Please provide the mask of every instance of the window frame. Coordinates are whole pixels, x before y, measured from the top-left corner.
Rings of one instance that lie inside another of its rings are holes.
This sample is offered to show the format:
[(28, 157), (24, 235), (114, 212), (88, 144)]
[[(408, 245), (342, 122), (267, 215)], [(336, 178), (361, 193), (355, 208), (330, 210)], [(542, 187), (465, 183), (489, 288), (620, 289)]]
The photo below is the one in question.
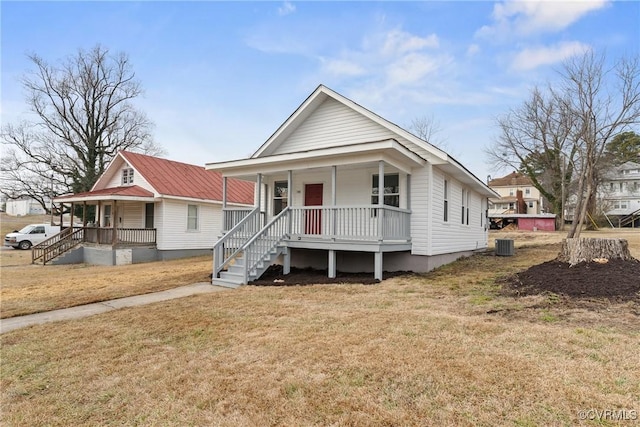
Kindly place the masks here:
[(121, 181), (122, 185), (133, 185), (134, 183), (134, 169), (132, 168), (126, 168), (122, 169)]
[(443, 221), (445, 222), (449, 222), (449, 216), (448, 195), (448, 180), (444, 178), (443, 191), (443, 206), (444, 210), (443, 215)]
[[(288, 181), (274, 181), (273, 188), (273, 216), (277, 215), (285, 209), (288, 205), (288, 195), (289, 197)], [(284, 188), (285, 190), (284, 195), (277, 196), (278, 192), (278, 188)], [(279, 203), (280, 206), (278, 206), (278, 201)]]
[[(187, 232), (195, 232), (199, 231), (199, 205), (193, 204), (187, 204), (187, 221), (186, 228)], [(191, 221), (195, 219), (195, 226), (193, 229), (191, 226)], [(191, 215), (191, 208), (195, 208), (195, 215)]]
[[(383, 206), (400, 207), (400, 173), (394, 173), (386, 174), (385, 172), (384, 176), (383, 201)], [(378, 206), (378, 200), (373, 201), (378, 198), (379, 178), (379, 174), (372, 174), (372, 178), (371, 183), (372, 183), (371, 192), (371, 205)], [(393, 178), (397, 179), (397, 185), (392, 187), (387, 185), (388, 181), (389, 183), (388, 178)], [(392, 203), (387, 203), (387, 199), (392, 201), (397, 200), (397, 205)], [(387, 192), (387, 189), (394, 189), (398, 192)]]

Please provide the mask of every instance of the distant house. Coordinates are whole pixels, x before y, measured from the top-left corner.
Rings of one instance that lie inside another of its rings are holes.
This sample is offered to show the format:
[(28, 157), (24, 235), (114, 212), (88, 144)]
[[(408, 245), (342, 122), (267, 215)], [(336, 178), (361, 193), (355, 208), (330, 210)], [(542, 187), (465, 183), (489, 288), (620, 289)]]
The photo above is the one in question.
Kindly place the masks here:
[(29, 198), (24, 199), (10, 200), (6, 200), (5, 209), (6, 215), (15, 216), (38, 215), (43, 215), (47, 213), (40, 203), (33, 199)]
[(256, 203), (242, 218), (238, 217), (214, 247), (213, 283), (235, 286), (257, 279), (280, 255), (286, 274), (291, 266), (327, 269), (329, 277), (336, 277), (336, 271), (373, 272), (375, 278), (381, 279), (384, 271), (427, 271), (461, 257), (486, 249), (488, 245), (487, 219), (488, 197), (498, 197), (496, 193), (445, 152), (321, 84), (250, 158), (205, 165), (208, 170), (220, 172), (223, 176), (252, 181), (256, 184)]
[(632, 226), (636, 227), (640, 226), (640, 163), (630, 161), (612, 168), (606, 173), (599, 190), (599, 197), (601, 209), (615, 227), (628, 226)]
[(543, 198), (539, 190), (533, 186), (531, 179), (523, 174), (515, 171), (505, 176), (491, 180), (487, 183), (491, 189), (498, 193), (500, 197), (489, 199), (489, 208), (488, 215), (493, 228), (503, 228), (510, 225), (522, 230), (541, 230), (550, 231), (555, 230), (555, 214), (544, 213)]
[(74, 240), (74, 249), (54, 259), (52, 263), (68, 263), (81, 262), (112, 265), (176, 258), (210, 253), (223, 228), (223, 206), (233, 215), (233, 208), (242, 208), (254, 204), (254, 185), (245, 181), (229, 180), (224, 187), (227, 194), (223, 194), (223, 179), (219, 172), (206, 170), (202, 167), (131, 152), (121, 151), (115, 157), (89, 192), (59, 196), (54, 199), (55, 203), (74, 207), (71, 212), (77, 212), (80, 204), (83, 208), (82, 227), (75, 227), (73, 233), (66, 237), (66, 247), (72, 246), (68, 240)]

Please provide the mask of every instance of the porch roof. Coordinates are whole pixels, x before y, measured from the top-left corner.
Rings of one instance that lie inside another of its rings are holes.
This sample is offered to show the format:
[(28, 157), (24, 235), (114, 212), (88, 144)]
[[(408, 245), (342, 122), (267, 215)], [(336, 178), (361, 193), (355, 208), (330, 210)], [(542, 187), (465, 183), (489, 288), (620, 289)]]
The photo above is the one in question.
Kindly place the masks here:
[(67, 202), (65, 203), (92, 201), (113, 200), (154, 202), (154, 194), (151, 192), (137, 185), (125, 186), (107, 188), (86, 192), (60, 196), (54, 198), (54, 202)]
[(281, 154), (261, 157), (206, 164), (206, 169), (218, 171), (225, 175), (254, 180), (257, 173), (267, 174), (289, 170), (302, 170), (314, 168), (371, 163), (376, 163), (381, 160), (394, 167), (410, 174), (412, 167), (426, 164), (426, 160), (408, 149), (393, 139), (310, 150), (301, 152)]

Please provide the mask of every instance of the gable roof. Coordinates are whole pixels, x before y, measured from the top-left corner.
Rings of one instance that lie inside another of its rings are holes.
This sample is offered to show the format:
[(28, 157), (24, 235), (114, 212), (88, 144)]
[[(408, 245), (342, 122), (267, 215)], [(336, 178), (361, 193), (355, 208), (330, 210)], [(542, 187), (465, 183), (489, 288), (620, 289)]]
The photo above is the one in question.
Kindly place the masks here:
[[(94, 185), (91, 191), (72, 195), (58, 196), (56, 200), (84, 198), (102, 198), (113, 196), (137, 198), (170, 197), (222, 202), (222, 176), (219, 172), (207, 170), (203, 167), (127, 151), (120, 151), (108, 166), (103, 174)], [(102, 183), (106, 182), (111, 174), (115, 173), (114, 169), (121, 167), (123, 162), (127, 164), (152, 187), (153, 192), (136, 185), (121, 186), (106, 188), (99, 188)], [(239, 204), (254, 205), (254, 183), (235, 179), (227, 179), (227, 202)]]
[[(485, 182), (479, 179), (464, 166), (445, 152), (397, 125), (387, 120), (338, 93), (323, 85), (319, 85), (314, 91), (258, 149), (249, 159), (207, 164), (208, 169), (228, 170), (234, 166), (243, 167), (254, 162), (261, 163), (271, 157), (277, 163), (279, 156), (300, 153), (297, 149), (290, 152), (277, 152), (278, 147), (286, 141), (326, 100), (331, 99), (345, 106), (359, 115), (368, 119), (393, 134), (384, 138), (396, 142), (414, 155), (439, 167), (442, 171), (475, 188), (488, 197), (498, 196)], [(371, 140), (356, 142), (375, 143), (380, 138)], [(346, 144), (339, 144), (340, 147), (346, 147)], [(327, 151), (338, 146), (328, 147)]]
[(443, 151), (416, 136), (404, 129), (329, 88), (320, 84), (307, 98), (250, 158), (255, 158), (269, 155), (291, 135), (293, 131), (310, 116), (329, 98), (334, 100), (383, 127), (397, 136), (396, 140), (410, 150), (433, 164), (443, 164), (452, 159)]
[(503, 177), (494, 179), (490, 181), (488, 185), (491, 187), (516, 186), (521, 185), (533, 185), (531, 179), (525, 175), (521, 173), (515, 171)]
[[(127, 151), (121, 151), (120, 154), (135, 171), (144, 177), (159, 195), (198, 199), (222, 201), (222, 175), (218, 172), (207, 170), (202, 166), (198, 166)], [(254, 183), (235, 179), (229, 179), (227, 185), (227, 201), (232, 203), (253, 204), (254, 200)]]

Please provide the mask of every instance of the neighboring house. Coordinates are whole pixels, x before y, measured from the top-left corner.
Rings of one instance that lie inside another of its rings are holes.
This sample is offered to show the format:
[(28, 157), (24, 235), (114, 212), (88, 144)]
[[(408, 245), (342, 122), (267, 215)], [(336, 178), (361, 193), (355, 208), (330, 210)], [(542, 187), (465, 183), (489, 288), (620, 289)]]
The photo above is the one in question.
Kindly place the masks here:
[(6, 201), (5, 210), (7, 215), (14, 216), (39, 215), (43, 215), (47, 213), (40, 203), (33, 199), (29, 198), (28, 199), (8, 200)]
[(554, 231), (556, 215), (543, 212), (543, 199), (538, 189), (534, 187), (530, 178), (521, 173), (515, 171), (503, 177), (489, 180), (488, 186), (501, 196), (497, 198), (490, 198), (488, 215), (491, 228), (500, 229), (510, 226), (516, 227), (520, 230), (537, 231)]
[(74, 243), (83, 243), (80, 247), (54, 260), (54, 264), (81, 262), (112, 265), (176, 258), (211, 253), (213, 243), (220, 237), (223, 226), (222, 208), (224, 204), (242, 208), (254, 204), (253, 184), (243, 181), (229, 180), (223, 193), (223, 179), (219, 173), (206, 170), (202, 167), (131, 152), (121, 151), (115, 157), (89, 192), (55, 197), (54, 202), (73, 206), (70, 211), (78, 212), (77, 206), (82, 204), (84, 213), (82, 220), (84, 227), (74, 227), (73, 235)]
[(599, 198), (602, 210), (614, 227), (629, 226), (640, 226), (640, 163), (633, 162), (629, 161), (613, 168), (606, 174), (599, 189)]
[(493, 179), (488, 182), (488, 186), (501, 196), (497, 198), (490, 198), (490, 202), (489, 215), (496, 214), (538, 214), (543, 213), (543, 208), (542, 197), (538, 189), (534, 187), (530, 178), (519, 172), (513, 172), (503, 177)]
[(291, 266), (328, 269), (328, 277), (335, 277), (337, 270), (348, 272), (371, 272), (380, 280), (384, 271), (427, 271), (463, 256), (467, 256), (488, 247), (487, 199), (498, 195), (446, 153), (321, 84), (250, 158), (206, 165), (206, 169), (220, 172), (224, 176), (256, 182), (257, 203), (214, 247), (213, 282), (235, 286), (256, 279), (279, 255), (286, 275)]

